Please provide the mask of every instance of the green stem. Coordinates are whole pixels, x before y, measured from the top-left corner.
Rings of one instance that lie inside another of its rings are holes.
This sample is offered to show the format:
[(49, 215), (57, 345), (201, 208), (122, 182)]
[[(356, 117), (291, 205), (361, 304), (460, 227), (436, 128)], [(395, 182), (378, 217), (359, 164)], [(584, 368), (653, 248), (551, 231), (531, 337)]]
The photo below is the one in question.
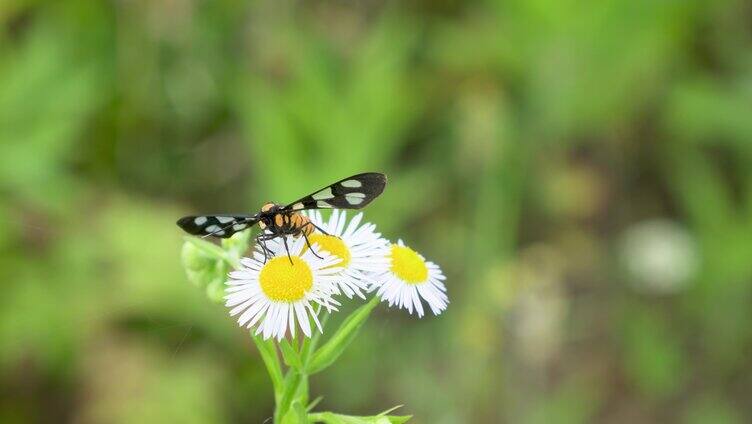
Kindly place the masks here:
[(274, 416), (274, 424), (280, 424), (283, 418), (289, 410), (293, 400), (297, 395), (303, 380), (305, 380), (306, 382), (305, 386), (307, 387), (307, 376), (292, 368), (290, 368), (284, 380), (282, 395), (279, 401), (276, 405)]
[(252, 330), (250, 333), (253, 340), (257, 347), (272, 382), (275, 394), (275, 400), (278, 400), (282, 393), (283, 383), (282, 371), (275, 345), (272, 340), (265, 340), (260, 336), (255, 335)]
[[(274, 423), (281, 424), (292, 408), (293, 404), (304, 411), (308, 408), (309, 394), (309, 378), (308, 367), (313, 357), (321, 337), (321, 332), (315, 332), (310, 339), (304, 337), (301, 343), (291, 342), (285, 339), (278, 344), (288, 366), (286, 374), (282, 378), (282, 369), (274, 342), (270, 341), (264, 341), (259, 337), (253, 336), (263, 358), (275, 388), (275, 400)], [(331, 316), (328, 312), (323, 315), (321, 322), (322, 331)], [(369, 310), (379, 302), (372, 300), (369, 304)]]
[[(301, 349), (301, 353), (300, 357), (304, 367), (307, 369), (313, 352), (315, 352), (316, 348), (322, 334), (323, 333), (314, 331), (314, 333), (311, 338), (304, 338), (303, 345)], [(325, 312), (321, 320), (321, 324), (322, 332), (325, 326), (329, 319), (331, 314), (329, 312)]]
[(303, 409), (307, 409), (309, 398), (309, 374), (301, 374), (301, 378), (298, 387), (294, 400), (298, 400), (303, 408)]
[[(279, 424), (290, 411), (294, 402), (298, 402), (303, 410), (306, 410), (309, 398), (309, 392), (308, 375), (306, 371), (306, 367), (316, 343), (311, 339), (304, 337), (302, 343), (297, 343), (284, 340), (280, 342), (280, 348), (287, 352), (287, 357), (293, 357), (295, 360), (289, 361), (295, 365), (289, 367), (286, 375), (282, 384), (281, 396), (277, 399), (274, 416), (274, 423)], [(314, 337), (320, 334), (317, 332)]]

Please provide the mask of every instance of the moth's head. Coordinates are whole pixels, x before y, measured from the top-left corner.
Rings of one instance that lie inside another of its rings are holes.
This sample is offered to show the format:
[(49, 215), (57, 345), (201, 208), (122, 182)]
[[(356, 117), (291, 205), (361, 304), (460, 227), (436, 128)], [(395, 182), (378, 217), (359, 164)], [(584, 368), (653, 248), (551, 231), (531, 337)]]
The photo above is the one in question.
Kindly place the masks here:
[(273, 202), (265, 202), (267, 203), (263, 204), (260, 210), (260, 214), (265, 215), (272, 215), (281, 208), (284, 206), (277, 204)]
[(277, 211), (284, 206), (271, 202), (267, 202), (262, 206), (258, 215), (258, 219), (260, 223), (265, 225), (261, 225), (262, 229), (263, 228), (270, 225), (273, 218)]

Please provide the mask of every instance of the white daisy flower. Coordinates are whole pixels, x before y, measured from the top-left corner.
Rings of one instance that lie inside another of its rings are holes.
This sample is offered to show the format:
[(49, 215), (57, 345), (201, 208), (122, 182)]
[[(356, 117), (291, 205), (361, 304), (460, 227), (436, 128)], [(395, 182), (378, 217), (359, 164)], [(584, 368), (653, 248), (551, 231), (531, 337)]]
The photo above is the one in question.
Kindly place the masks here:
[(231, 307), (230, 316), (239, 315), (238, 324), (250, 328), (259, 323), (255, 334), (262, 334), (264, 339), (274, 337), (281, 341), (289, 328), (291, 336), (295, 335), (296, 322), (306, 336), (311, 337), (310, 318), (314, 321), (320, 332), (322, 328), (313, 305), (318, 304), (330, 310), (336, 310), (337, 301), (332, 299), (333, 288), (341, 268), (335, 266), (340, 259), (325, 252), (318, 253), (323, 259), (318, 258), (307, 248), (303, 238), (288, 237), (287, 242), (290, 248), (289, 259), (281, 238), (265, 242), (272, 255), (266, 261), (258, 245), (251, 258), (243, 258), (238, 270), (230, 272), (225, 306)]
[(380, 276), (381, 282), (376, 295), (391, 306), (396, 305), (400, 308), (406, 308), (411, 315), (414, 308), (417, 313), (418, 317), (423, 317), (424, 311), (421, 299), (427, 303), (433, 313), (437, 315), (446, 309), (449, 302), (446, 292), (446, 288), (442, 281), (446, 279), (439, 267), (405, 245), (400, 239), (397, 244), (391, 244), (388, 256), (390, 263), (390, 268), (387, 272)]
[(347, 224), (346, 212), (334, 209), (328, 221), (323, 221), (320, 211), (313, 211), (305, 213), (313, 223), (329, 235), (317, 232), (308, 236), (311, 243), (317, 243), (320, 248), (341, 259), (336, 265), (343, 268), (337, 281), (335, 294), (344, 293), (348, 298), (352, 298), (354, 294), (365, 300), (364, 293), (373, 282), (371, 275), (376, 274), (382, 274), (389, 269), (388, 250), (388, 241), (381, 237), (380, 233), (375, 232), (376, 225), (369, 223), (361, 224), (363, 213), (356, 214)]

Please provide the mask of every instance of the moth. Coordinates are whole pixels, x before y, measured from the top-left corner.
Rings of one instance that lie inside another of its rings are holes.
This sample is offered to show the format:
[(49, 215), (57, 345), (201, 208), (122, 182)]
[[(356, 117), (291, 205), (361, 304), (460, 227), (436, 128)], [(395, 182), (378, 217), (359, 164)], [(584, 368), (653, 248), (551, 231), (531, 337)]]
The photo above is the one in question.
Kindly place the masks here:
[(227, 238), (240, 231), (246, 230), (257, 224), (262, 231), (256, 238), (256, 242), (261, 246), (266, 259), (269, 250), (264, 242), (281, 237), (287, 250), (287, 240), (285, 236), (304, 237), (309, 248), (310, 244), (308, 237), (315, 229), (327, 234), (307, 217), (299, 212), (303, 210), (320, 209), (359, 209), (366, 206), (383, 192), (388, 178), (382, 173), (368, 172), (347, 177), (286, 205), (270, 202), (265, 203), (256, 214), (221, 214), (186, 216), (179, 219), (176, 224), (189, 234), (207, 237), (211, 236), (223, 238)]

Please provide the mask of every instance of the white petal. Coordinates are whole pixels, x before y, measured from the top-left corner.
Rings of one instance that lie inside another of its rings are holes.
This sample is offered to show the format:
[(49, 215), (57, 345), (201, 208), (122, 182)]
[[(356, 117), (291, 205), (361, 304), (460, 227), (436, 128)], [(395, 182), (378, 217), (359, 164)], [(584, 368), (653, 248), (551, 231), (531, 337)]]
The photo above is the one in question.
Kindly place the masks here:
[(247, 327), (249, 328), (256, 324), (260, 319), (266, 315), (268, 315), (269, 307), (270, 309), (271, 304), (267, 302), (265, 302), (265, 303), (260, 306), (262, 306), (255, 314), (252, 319), (248, 322)]
[(307, 337), (311, 337), (311, 332), (310, 323), (304, 307), (301, 303), (296, 303), (294, 306), (295, 311), (298, 319), (298, 323), (301, 328), (303, 332)]
[(314, 321), (318, 329), (323, 334), (323, 330), (321, 325), (317, 317), (317, 313), (314, 312), (312, 307), (309, 302), (305, 301), (305, 307), (309, 310), (310, 314)]
[(295, 313), (294, 309), (295, 309), (293, 304), (289, 304), (291, 305), (288, 305), (288, 311), (289, 311), (288, 315), (289, 331), (290, 329), (291, 338), (295, 338)]
[(337, 225), (336, 229), (334, 230), (334, 234), (338, 236), (341, 236), (346, 222), (346, 213), (345, 211), (341, 211)]
[(331, 214), (327, 225), (327, 232), (332, 233), (333, 233), (338, 221), (339, 214), (339, 210), (335, 209), (333, 209)]
[(362, 211), (361, 213), (356, 214), (351, 220), (346, 230), (343, 234), (342, 237), (343, 239), (347, 239), (353, 235), (359, 224), (362, 219), (363, 215)]
[(409, 288), (411, 289), (410, 291), (413, 302), (418, 315), (418, 317), (422, 317), (424, 314), (423, 306), (418, 293), (417, 286), (413, 285)]

